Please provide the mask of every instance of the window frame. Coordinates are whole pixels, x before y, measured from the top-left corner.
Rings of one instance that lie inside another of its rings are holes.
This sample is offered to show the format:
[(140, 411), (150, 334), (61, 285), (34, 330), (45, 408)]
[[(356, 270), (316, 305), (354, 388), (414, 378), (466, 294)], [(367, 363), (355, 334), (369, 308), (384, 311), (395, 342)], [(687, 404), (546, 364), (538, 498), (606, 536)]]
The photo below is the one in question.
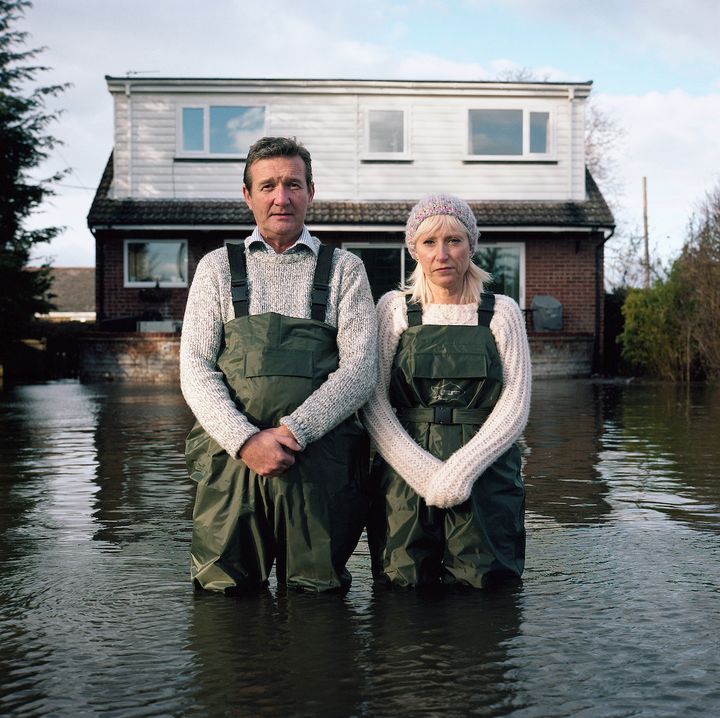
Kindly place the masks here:
[(172, 242), (184, 245), (185, 281), (160, 281), (159, 288), (186, 288), (190, 285), (188, 279), (189, 263), (188, 258), (189, 244), (187, 239), (177, 238), (170, 239), (144, 238), (131, 238), (123, 240), (123, 288), (153, 288), (159, 285), (155, 281), (131, 281), (129, 275), (129, 245), (135, 243), (154, 244)]
[[(464, 162), (500, 162), (504, 163), (521, 162), (557, 162), (555, 133), (556, 127), (556, 113), (554, 108), (542, 106), (538, 107), (481, 107), (473, 106), (465, 109), (465, 119), (466, 129), (465, 140), (466, 144)], [(477, 111), (496, 111), (514, 110), (522, 112), (522, 154), (471, 154), (471, 148), (472, 127), (471, 120), (471, 111)], [(546, 144), (546, 151), (542, 153), (530, 152), (531, 114), (548, 114)]]
[(395, 249), (400, 252), (400, 277), (396, 287), (405, 283), (408, 270), (406, 264), (406, 244), (402, 241), (397, 242), (389, 241), (384, 241), (378, 242), (349, 240), (341, 242), (341, 248), (349, 251), (353, 249)]
[[(364, 107), (364, 139), (363, 152), (361, 158), (364, 161), (412, 161), (410, 146), (410, 108), (405, 106), (400, 107), (396, 106), (381, 106)], [(403, 152), (372, 152), (370, 149), (370, 131), (371, 125), (370, 114), (373, 112), (401, 112), (403, 119)]]
[[(267, 135), (267, 115), (268, 105), (263, 103), (241, 103), (233, 102), (227, 103), (217, 102), (194, 103), (178, 103), (176, 110), (176, 158), (183, 159), (197, 159), (222, 160), (226, 159), (245, 160), (248, 152), (239, 153), (222, 153), (210, 151), (210, 116), (212, 107), (224, 107), (250, 109), (263, 108), (263, 126), (258, 135), (258, 139)], [(183, 146), (184, 133), (183, 118), (184, 109), (203, 109), (203, 150), (186, 150)]]
[(519, 281), (518, 286), (519, 296), (517, 302), (521, 309), (525, 309), (526, 264), (526, 242), (504, 242), (500, 241), (490, 242), (482, 242), (482, 235), (478, 242), (475, 256), (479, 253), (481, 249), (489, 248), (512, 249), (518, 250), (519, 256)]

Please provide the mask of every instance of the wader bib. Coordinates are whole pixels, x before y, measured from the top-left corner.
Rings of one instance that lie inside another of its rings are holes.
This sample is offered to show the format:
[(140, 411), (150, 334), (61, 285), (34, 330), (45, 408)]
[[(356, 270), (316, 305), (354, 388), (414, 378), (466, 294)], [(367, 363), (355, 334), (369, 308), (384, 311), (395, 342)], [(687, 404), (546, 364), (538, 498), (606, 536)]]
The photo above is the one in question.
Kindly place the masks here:
[[(198, 484), (194, 509), (191, 554), (191, 576), (198, 586), (212, 590), (254, 589), (267, 583), (274, 560), (278, 582), (296, 588), (314, 591), (349, 588), (350, 576), (345, 566), (360, 537), (366, 509), (362, 491), (368, 464), (368, 438), (356, 418), (352, 416), (295, 455), (295, 464), (282, 475), (266, 477), (257, 475), (240, 460), (232, 458), (196, 423), (186, 440), (186, 459), (190, 475)], [(311, 319), (292, 318), (273, 312), (250, 316), (244, 245), (228, 245), (235, 318), (224, 325), (224, 346), (216, 363), (238, 408), (250, 422), (262, 429), (277, 426), (280, 418), (290, 414), (338, 368), (336, 329), (325, 323), (332, 249), (321, 245), (313, 282)]]
[[(405, 587), (431, 584), (440, 581), (482, 587), (492, 578), (502, 575), (520, 576), (523, 570), (525, 549), (524, 512), (524, 487), (520, 476), (521, 460), (519, 449), (514, 444), (475, 481), (470, 498), (460, 505), (447, 509), (429, 507), (395, 471), (382, 461), (379, 501), (375, 501), (370, 525), (380, 538), (372, 538), (374, 573), (381, 573), (396, 586)], [(494, 310), (495, 296), (483, 293), (478, 310), (478, 326), (446, 326), (422, 325), (422, 310), (419, 304), (407, 303), (409, 328), (402, 334), (393, 364), (388, 395), (400, 421), (413, 439), (436, 457), (445, 460), (470, 440), (490, 414), (498, 399), (503, 383), (502, 364), (489, 326)]]

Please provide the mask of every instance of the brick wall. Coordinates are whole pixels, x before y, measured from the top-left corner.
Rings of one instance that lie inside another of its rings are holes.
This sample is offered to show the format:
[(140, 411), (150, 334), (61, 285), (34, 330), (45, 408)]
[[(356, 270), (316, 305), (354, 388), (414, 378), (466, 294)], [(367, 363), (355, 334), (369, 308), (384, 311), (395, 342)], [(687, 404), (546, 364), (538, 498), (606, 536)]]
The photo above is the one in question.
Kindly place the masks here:
[(80, 353), (79, 372), (80, 380), (84, 382), (123, 381), (142, 383), (179, 383), (179, 336), (159, 333), (135, 334), (120, 334), (90, 334), (80, 340)]
[(593, 362), (594, 340), (593, 336), (569, 336), (534, 334), (529, 337), (532, 363), (533, 378), (564, 377), (583, 377), (591, 374)]
[(579, 234), (573, 237), (564, 234), (562, 238), (538, 237), (526, 242), (526, 306), (529, 310), (534, 295), (551, 295), (563, 304), (563, 332), (595, 334), (596, 328), (597, 287), (596, 262), (597, 235)]
[[(135, 334), (92, 333), (79, 339), (79, 375), (82, 382), (124, 381), (142, 383), (179, 383), (179, 336), (159, 333)], [(534, 378), (586, 376), (590, 374), (592, 365), (593, 336), (549, 336), (535, 335), (530, 337), (533, 373)]]
[[(529, 310), (534, 295), (549, 293), (563, 303), (563, 333), (595, 334), (596, 330), (596, 305), (597, 299), (596, 252), (599, 236), (580, 233), (573, 235), (492, 234), (488, 232), (483, 234), (484, 241), (526, 242), (526, 306)], [(163, 319), (183, 319), (188, 289), (167, 289), (167, 296), (163, 301), (153, 302), (142, 296), (142, 290), (123, 287), (123, 238), (188, 238), (188, 260), (190, 281), (193, 276), (199, 259), (213, 249), (221, 246), (225, 238), (244, 238), (248, 231), (226, 232), (162, 232), (124, 233), (99, 230), (96, 236), (97, 250), (97, 298), (98, 320), (137, 316), (149, 311), (158, 312)], [(338, 246), (341, 241), (402, 241), (402, 233), (318, 233), (323, 241)]]

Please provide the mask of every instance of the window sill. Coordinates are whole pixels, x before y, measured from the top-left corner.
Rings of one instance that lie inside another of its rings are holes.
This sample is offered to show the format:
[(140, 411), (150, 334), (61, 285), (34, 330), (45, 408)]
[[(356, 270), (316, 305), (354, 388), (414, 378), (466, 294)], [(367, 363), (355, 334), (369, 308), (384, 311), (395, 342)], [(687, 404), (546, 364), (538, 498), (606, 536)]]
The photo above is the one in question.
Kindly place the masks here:
[(400, 156), (394, 157), (386, 155), (378, 156), (367, 155), (360, 158), (361, 163), (373, 163), (396, 164), (408, 164), (414, 162), (414, 158), (409, 156)]
[(123, 285), (123, 289), (156, 290), (183, 289), (187, 289), (189, 285), (187, 282), (182, 283), (180, 282), (166, 283), (162, 282), (158, 283), (148, 282), (130, 282), (126, 281)]
[(232, 157), (222, 156), (217, 157), (209, 156), (176, 156), (173, 159), (174, 162), (181, 163), (242, 163), (244, 164), (246, 160), (245, 156)]
[(484, 164), (538, 164), (557, 165), (559, 161), (555, 158), (545, 158), (515, 157), (465, 156), (462, 161), (465, 164), (481, 163)]

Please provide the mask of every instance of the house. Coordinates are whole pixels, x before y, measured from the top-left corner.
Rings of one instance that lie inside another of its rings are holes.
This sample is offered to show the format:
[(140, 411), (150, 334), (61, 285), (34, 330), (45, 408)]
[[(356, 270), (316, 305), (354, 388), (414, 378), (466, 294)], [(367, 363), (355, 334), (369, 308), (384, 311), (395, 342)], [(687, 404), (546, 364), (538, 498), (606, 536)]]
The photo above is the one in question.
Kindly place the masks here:
[(433, 191), (451, 192), (466, 198), (475, 212), (481, 232), (478, 260), (495, 275), (494, 290), (512, 295), (529, 315), (535, 297), (554, 297), (561, 305), (563, 323), (550, 333), (527, 317), (536, 374), (588, 374), (602, 360), (603, 298), (603, 246), (615, 227), (612, 214), (584, 164), (585, 109), (592, 83), (157, 78), (106, 77), (115, 112), (114, 147), (87, 219), (96, 242), (96, 305), (100, 328), (134, 330), (138, 321), (157, 322), (148, 328), (176, 327), (183, 314), (189, 284), (198, 261), (207, 251), (247, 236), (255, 223), (241, 196), (244, 159), (250, 143), (264, 135), (296, 136), (312, 153), (316, 194), (306, 219), (311, 232), (325, 242), (358, 253), (365, 262), (375, 297), (401, 281), (412, 262), (403, 247), (403, 228), (410, 209), (416, 200)]
[(89, 267), (51, 267), (52, 282), (49, 297), (55, 308), (46, 314), (37, 316), (48, 321), (61, 322), (71, 321), (80, 322), (95, 322), (95, 268)]
[[(24, 325), (22, 338), (16, 341), (8, 340), (3, 342), (0, 365), (0, 388), (4, 380), (11, 383), (34, 382), (77, 377), (79, 364), (79, 345), (83, 337), (91, 330), (95, 317), (95, 269), (91, 267), (49, 267), (48, 271), (52, 284), (44, 296), (54, 307), (46, 313), (36, 313), (34, 322)], [(29, 266), (24, 271), (35, 273), (46, 269), (39, 266)]]

